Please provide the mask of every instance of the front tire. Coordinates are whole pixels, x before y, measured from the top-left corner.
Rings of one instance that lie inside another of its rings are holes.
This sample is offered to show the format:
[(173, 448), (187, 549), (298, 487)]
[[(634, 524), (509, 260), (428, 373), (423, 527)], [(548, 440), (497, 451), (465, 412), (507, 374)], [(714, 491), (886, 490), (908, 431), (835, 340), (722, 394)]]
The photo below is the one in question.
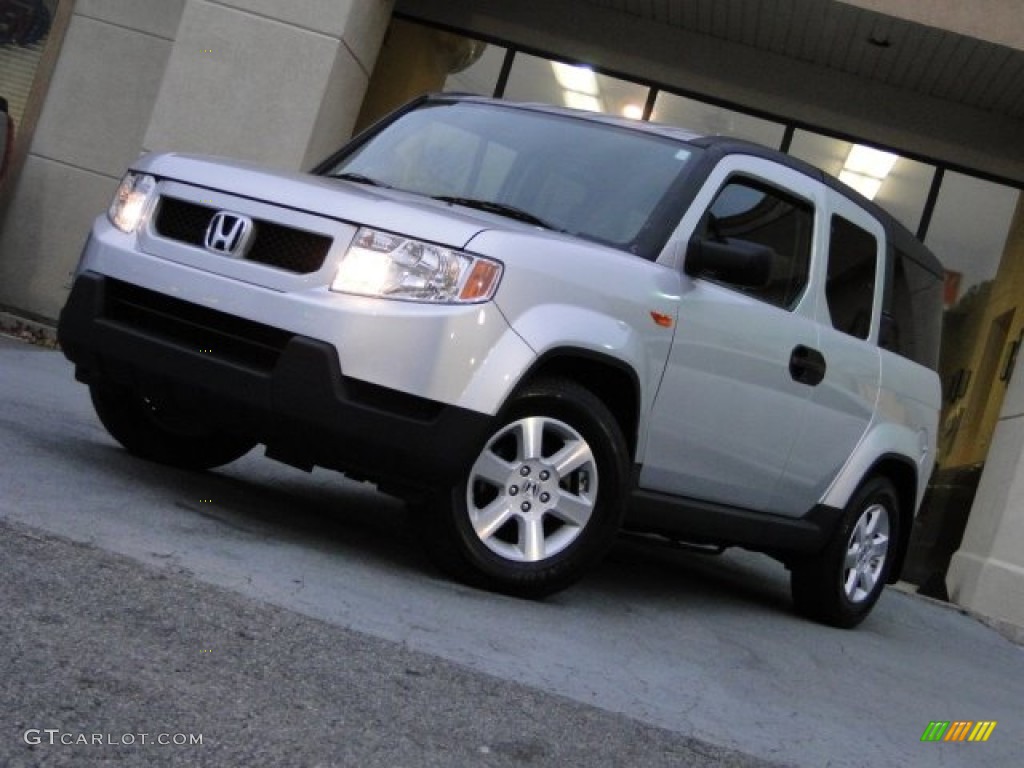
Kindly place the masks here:
[(420, 516), (428, 554), (445, 573), (472, 585), (516, 596), (539, 598), (563, 589), (579, 579), (611, 547), (624, 515), (629, 455), (619, 425), (605, 404), (588, 390), (569, 380), (549, 379), (528, 386), (500, 413), (494, 429), (461, 483), (429, 502)]
[(791, 570), (791, 586), (795, 607), (802, 615), (823, 623), (842, 628), (854, 628), (869, 614), (877, 601), (888, 579), (895, 553), (901, 519), (897, 492), (888, 478), (876, 477), (864, 483), (847, 505), (833, 538), (820, 554), (794, 564)]
[(155, 462), (188, 469), (209, 469), (229, 463), (241, 457), (254, 447), (255, 442), (247, 438), (221, 432), (200, 417), (155, 396), (143, 394), (127, 388), (116, 388), (100, 385), (91, 385), (90, 392), (95, 411), (107, 432), (132, 454)]

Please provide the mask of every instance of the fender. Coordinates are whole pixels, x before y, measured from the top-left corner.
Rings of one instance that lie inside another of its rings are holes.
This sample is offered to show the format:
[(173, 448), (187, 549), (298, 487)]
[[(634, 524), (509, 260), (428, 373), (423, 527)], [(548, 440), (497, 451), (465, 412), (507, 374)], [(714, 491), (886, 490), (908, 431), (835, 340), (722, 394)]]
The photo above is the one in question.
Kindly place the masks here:
[[(508, 264), (495, 303), (510, 326), (539, 359), (556, 350), (577, 350), (606, 358), (632, 371), (640, 388), (639, 400), (641, 432), (639, 446), (646, 443), (646, 420), (666, 366), (680, 308), (681, 274), (676, 270), (612, 249), (554, 233), (487, 230), (474, 237), (466, 249), (493, 258)], [(501, 397), (506, 397), (517, 381), (502, 388)]]
[[(640, 332), (634, 327), (622, 321), (589, 309), (562, 304), (551, 304), (532, 308), (517, 318), (514, 328), (535, 352), (539, 359), (576, 352), (596, 360), (602, 360), (628, 372), (638, 388), (638, 452), (645, 445), (650, 410), (667, 361), (672, 335), (667, 332), (661, 340)], [(642, 462), (642, 456), (638, 455), (635, 460)]]
[(895, 459), (900, 460), (915, 470), (915, 490), (914, 515), (919, 508), (934, 461), (933, 451), (928, 449), (920, 431), (904, 425), (888, 423), (878, 424), (877, 418), (822, 498), (820, 503), (829, 507), (844, 508), (853, 494), (875, 465), (884, 460)]

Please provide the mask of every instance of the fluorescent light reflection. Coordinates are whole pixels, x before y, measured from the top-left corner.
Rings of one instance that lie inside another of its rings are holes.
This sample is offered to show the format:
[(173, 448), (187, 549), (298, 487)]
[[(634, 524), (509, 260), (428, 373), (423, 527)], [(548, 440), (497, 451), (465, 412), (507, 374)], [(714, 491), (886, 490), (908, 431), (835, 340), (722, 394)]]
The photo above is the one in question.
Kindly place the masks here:
[(623, 108), (622, 112), (625, 117), (636, 120), (641, 120), (643, 116), (643, 107), (635, 104), (628, 104)]
[(604, 107), (600, 95), (600, 90), (595, 73), (587, 67), (571, 65), (560, 62), (551, 62), (551, 67), (556, 80), (563, 90), (562, 100), (564, 105), (571, 108), (597, 112), (604, 112)]
[(853, 145), (841, 170), (838, 177), (841, 181), (855, 189), (869, 199), (874, 199), (888, 175), (890, 174), (899, 156), (895, 154), (886, 152), (862, 145)]
[(600, 93), (594, 72), (587, 67), (571, 65), (560, 62), (552, 62), (551, 66), (557, 81), (562, 88), (566, 90), (596, 96)]

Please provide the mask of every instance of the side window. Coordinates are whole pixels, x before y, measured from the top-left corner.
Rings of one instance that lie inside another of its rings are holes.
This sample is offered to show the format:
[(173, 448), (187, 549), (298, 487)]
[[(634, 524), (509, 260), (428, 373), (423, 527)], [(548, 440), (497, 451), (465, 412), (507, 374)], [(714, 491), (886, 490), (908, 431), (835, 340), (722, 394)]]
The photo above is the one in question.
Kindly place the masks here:
[(890, 283), (884, 296), (879, 341), (879, 346), (902, 356), (912, 359), (913, 317), (912, 311), (913, 303), (905, 267), (906, 255), (896, 249), (891, 272)]
[[(703, 218), (698, 231), (701, 237), (724, 243), (735, 241), (754, 243), (770, 248), (774, 254), (767, 283), (758, 287), (732, 286), (746, 294), (782, 308), (791, 308), (796, 304), (808, 282), (814, 212), (811, 204), (771, 185), (745, 178), (734, 178), (724, 185)], [(728, 286), (728, 281), (716, 280)]]
[(937, 367), (942, 314), (942, 278), (928, 271), (898, 247), (895, 251), (892, 282), (883, 304), (882, 324), (879, 337), (879, 345), (902, 356), (933, 369)]
[(840, 216), (833, 215), (831, 223), (828, 266), (825, 292), (833, 326), (838, 330), (861, 339), (866, 339), (869, 335), (875, 287), (878, 242), (874, 235)]

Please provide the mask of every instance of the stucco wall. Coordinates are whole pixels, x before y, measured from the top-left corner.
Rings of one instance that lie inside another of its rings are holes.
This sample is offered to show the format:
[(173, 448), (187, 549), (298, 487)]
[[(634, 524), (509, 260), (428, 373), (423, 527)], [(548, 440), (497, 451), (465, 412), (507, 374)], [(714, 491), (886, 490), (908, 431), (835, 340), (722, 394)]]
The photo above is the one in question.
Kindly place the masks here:
[(198, 151), (228, 155), (291, 170), (308, 166), (339, 145), (351, 132), (392, 8), (386, 0), (311, 0), (286, 4), (269, 0), (229, 0), (225, 2), (189, 0), (145, 138), (146, 148), (155, 150)]
[(170, 52), (185, 0), (77, 0), (26, 163), (18, 179), (13, 198), (0, 223), (0, 304), (46, 318), (55, 317), (66, 295), (66, 285), (92, 218), (106, 207), (124, 169), (139, 152)]
[(290, 169), (311, 166), (347, 138), (355, 122), (392, 10), (393, 0), (298, 0), (286, 3), (275, 0), (77, 0), (26, 163), (0, 225), (0, 306), (40, 319), (55, 319), (66, 297), (70, 276), (93, 218), (105, 209), (126, 167), (144, 150), (172, 150), (222, 154)]

